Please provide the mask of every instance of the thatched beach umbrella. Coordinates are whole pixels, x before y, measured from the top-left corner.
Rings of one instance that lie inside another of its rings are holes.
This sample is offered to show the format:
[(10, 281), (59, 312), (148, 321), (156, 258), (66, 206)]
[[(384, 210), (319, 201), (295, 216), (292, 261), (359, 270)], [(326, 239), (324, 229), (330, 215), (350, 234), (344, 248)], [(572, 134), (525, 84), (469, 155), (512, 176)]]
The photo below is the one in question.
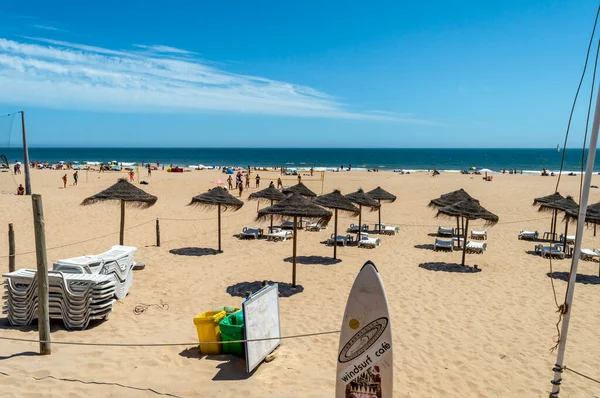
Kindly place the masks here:
[[(564, 198), (560, 193), (556, 192), (547, 196), (539, 197), (534, 199), (533, 206), (539, 206), (543, 204), (551, 204), (551, 205), (557, 201), (564, 199)], [(555, 208), (552, 215), (551, 222), (550, 231), (552, 234), (553, 239), (556, 232), (556, 228), (558, 209)]]
[[(431, 200), (428, 206), (435, 208), (439, 208), (451, 205), (467, 199), (475, 199), (465, 191), (465, 190), (461, 188), (461, 189), (447, 193), (442, 195), (438, 198)], [(457, 227), (457, 231), (459, 231), (462, 224), (464, 230), (464, 219), (461, 217), (456, 217)], [(460, 248), (460, 238), (458, 241), (458, 245)]]
[(189, 205), (194, 206), (198, 206), (208, 208), (213, 208), (216, 206), (218, 210), (218, 251), (222, 253), (221, 244), (221, 210), (226, 211), (229, 209), (236, 211), (240, 209), (245, 203), (233, 196), (223, 187), (218, 186), (211, 189), (205, 193), (193, 197)]
[(124, 245), (125, 205), (144, 209), (153, 206), (158, 199), (157, 197), (149, 194), (122, 178), (118, 180), (115, 184), (104, 190), (84, 200), (80, 205), (90, 205), (98, 202), (107, 201), (119, 201), (121, 206), (120, 239), (120, 245)]
[(568, 196), (562, 199), (540, 204), (539, 211), (544, 212), (553, 212), (557, 214), (559, 212), (565, 212), (565, 229), (563, 242), (565, 250), (566, 248), (567, 236), (568, 230), (569, 218), (569, 210), (573, 210), (578, 211), (579, 205), (573, 200), (572, 196)]
[[(386, 191), (378, 186), (378, 187), (366, 193), (370, 196), (375, 199), (381, 204), (382, 202), (393, 203), (397, 198), (396, 196)], [(379, 233), (381, 233), (381, 205), (378, 211), (379, 229)]]
[[(280, 201), (286, 198), (287, 196), (273, 186), (269, 186), (269, 187), (251, 194), (249, 196), (249, 200), (263, 200), (270, 201), (271, 207), (275, 201)], [(271, 221), (270, 225), (272, 230), (273, 224), (273, 216), (271, 216)]]
[(466, 219), (466, 223), (464, 231), (464, 240), (462, 260), (462, 265), (465, 265), (465, 261), (468, 224), (470, 220), (482, 219), (486, 221), (486, 225), (495, 225), (499, 220), (498, 216), (490, 212), (479, 204), (478, 200), (471, 198), (451, 205), (439, 208), (437, 216), (456, 217), (463, 217)]
[(298, 193), (292, 193), (289, 197), (269, 207), (261, 209), (258, 213), (257, 220), (262, 221), (271, 215), (281, 219), (293, 217), (293, 272), (292, 283), (295, 288), (296, 285), (296, 259), (297, 237), (297, 218), (301, 217), (313, 220), (324, 224), (328, 223), (332, 215), (332, 213), (317, 205), (311, 201), (303, 197)]
[(345, 195), (347, 199), (348, 199), (355, 204), (359, 205), (359, 240), (360, 238), (360, 232), (362, 232), (362, 206), (369, 208), (373, 212), (381, 207), (380, 203), (364, 192), (361, 187), (359, 190), (353, 193)]
[(282, 192), (287, 195), (294, 193), (298, 193), (302, 196), (308, 198), (312, 198), (317, 196), (317, 194), (312, 191), (301, 182), (293, 186), (283, 189)]
[(324, 207), (334, 210), (334, 253), (333, 258), (337, 260), (337, 248), (338, 214), (338, 210), (347, 213), (352, 217), (354, 217), (358, 215), (360, 211), (351, 201), (341, 194), (340, 190), (334, 190), (334, 192), (316, 197), (312, 202)]

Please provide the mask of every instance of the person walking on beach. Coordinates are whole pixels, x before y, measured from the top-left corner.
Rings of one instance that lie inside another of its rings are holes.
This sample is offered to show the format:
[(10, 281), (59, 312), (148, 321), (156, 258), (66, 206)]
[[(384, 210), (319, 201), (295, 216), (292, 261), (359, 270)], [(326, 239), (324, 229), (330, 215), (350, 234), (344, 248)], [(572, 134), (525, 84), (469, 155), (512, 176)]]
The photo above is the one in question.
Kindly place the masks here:
[(75, 173), (73, 175), (74, 182), (73, 183), (74, 186), (77, 186), (78, 182), (78, 171), (75, 171)]
[(301, 183), (301, 176), (302, 175), (298, 174), (298, 183)]
[(278, 178), (277, 183), (277, 189), (281, 188), (282, 190), (283, 188), (283, 186), (281, 178)]
[(240, 178), (239, 184), (238, 182), (237, 186), (238, 184), (239, 193), (239, 197), (241, 197), (243, 192), (244, 186), (243, 188), (243, 183)]
[(250, 188), (250, 174), (248, 174), (250, 173), (246, 174), (245, 181), (245, 188), (248, 189)]
[(131, 171), (129, 173), (129, 180), (130, 182), (134, 182), (134, 173), (135, 172)]
[(148, 164), (148, 177), (152, 177), (151, 176), (152, 169), (150, 164)]
[(65, 174), (62, 178), (63, 184), (63, 188), (66, 188), (67, 182), (67, 174)]
[(310, 175), (312, 178), (314, 170), (314, 169), (312, 166), (310, 169)]
[(256, 182), (256, 188), (259, 188), (260, 186), (260, 177), (258, 173), (255, 178)]
[(231, 175), (230, 174), (227, 180), (228, 184), (228, 189), (230, 192), (233, 188), (233, 185), (232, 180), (233, 180)]

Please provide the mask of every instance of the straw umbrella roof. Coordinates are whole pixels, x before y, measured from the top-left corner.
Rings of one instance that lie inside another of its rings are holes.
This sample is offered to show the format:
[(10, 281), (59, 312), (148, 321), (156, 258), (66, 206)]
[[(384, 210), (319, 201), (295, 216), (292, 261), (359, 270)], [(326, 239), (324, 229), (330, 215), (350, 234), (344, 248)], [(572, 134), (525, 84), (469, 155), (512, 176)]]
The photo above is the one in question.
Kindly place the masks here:
[(380, 208), (381, 204), (373, 198), (364, 192), (362, 188), (361, 188), (355, 192), (345, 195), (347, 199), (356, 204), (367, 207), (374, 211)]
[(225, 211), (230, 208), (234, 210), (234, 211), (240, 209), (244, 204), (244, 202), (234, 197), (223, 187), (218, 186), (213, 188), (202, 194), (193, 197), (189, 205), (204, 207), (212, 207), (220, 205), (222, 210)]
[(537, 198), (535, 198), (533, 204), (534, 206), (549, 203), (551, 203), (564, 199), (564, 198), (560, 193), (556, 192), (555, 193), (545, 196)]
[(572, 196), (567, 196), (567, 197), (552, 202), (542, 203), (540, 205), (539, 211), (547, 211), (545, 212), (557, 210), (565, 212), (571, 210), (578, 209), (579, 205), (573, 200)]
[(487, 225), (491, 225), (496, 224), (499, 220), (498, 216), (490, 212), (479, 204), (478, 200), (470, 198), (448, 206), (442, 207), (439, 209), (436, 217), (443, 216), (452, 218), (459, 217), (463, 217), (470, 220), (481, 219), (485, 220)]
[(326, 225), (331, 218), (332, 214), (331, 212), (315, 204), (310, 200), (305, 198), (295, 191), (289, 196), (273, 205), (259, 210), (257, 217), (257, 221), (264, 221), (268, 216), (272, 215), (277, 218), (284, 219), (296, 216), (314, 220)]
[(431, 200), (428, 206), (431, 207), (439, 207), (439, 208), (451, 205), (467, 199), (475, 199), (465, 191), (465, 190), (461, 188), (461, 189), (451, 192), (442, 195), (438, 198)]
[(283, 193), (287, 195), (287, 194), (298, 193), (304, 197), (315, 197), (318, 195), (312, 191), (308, 188), (301, 182), (299, 182), (299, 183), (293, 186), (283, 189)]
[(390, 203), (394, 202), (397, 198), (396, 196), (390, 193), (378, 186), (378, 187), (366, 193), (368, 194), (368, 195), (377, 200)]
[(333, 192), (319, 196), (313, 199), (312, 202), (323, 207), (331, 209), (336, 209), (344, 212), (349, 213), (350, 216), (354, 217), (358, 216), (359, 210), (349, 199), (342, 195), (340, 191), (336, 189)]
[(264, 189), (253, 193), (249, 195), (249, 199), (254, 200), (270, 200), (279, 201), (285, 199), (287, 196), (283, 193), (274, 187), (270, 186)]
[(125, 179), (119, 179), (115, 184), (104, 190), (92, 196), (85, 199), (81, 204), (84, 205), (89, 205), (103, 201), (121, 201), (130, 206), (145, 208), (153, 206), (158, 199), (157, 197), (149, 194), (130, 183)]
[[(596, 224), (600, 224), (600, 202), (595, 204), (594, 204), (587, 207), (585, 221), (587, 223)], [(573, 221), (577, 220), (579, 216), (579, 211), (578, 207), (573, 209), (570, 209), (566, 212)]]

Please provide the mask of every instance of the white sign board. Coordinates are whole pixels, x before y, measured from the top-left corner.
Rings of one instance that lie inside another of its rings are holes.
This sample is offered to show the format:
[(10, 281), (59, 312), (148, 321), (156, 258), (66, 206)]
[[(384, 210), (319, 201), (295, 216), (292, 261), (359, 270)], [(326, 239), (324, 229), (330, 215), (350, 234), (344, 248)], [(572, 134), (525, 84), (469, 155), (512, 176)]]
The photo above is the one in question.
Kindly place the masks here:
[(245, 329), (245, 340), (264, 339), (274, 339), (246, 343), (246, 368), (248, 373), (252, 372), (265, 358), (269, 354), (281, 343), (278, 285), (272, 284), (263, 288), (251, 296), (242, 303)]

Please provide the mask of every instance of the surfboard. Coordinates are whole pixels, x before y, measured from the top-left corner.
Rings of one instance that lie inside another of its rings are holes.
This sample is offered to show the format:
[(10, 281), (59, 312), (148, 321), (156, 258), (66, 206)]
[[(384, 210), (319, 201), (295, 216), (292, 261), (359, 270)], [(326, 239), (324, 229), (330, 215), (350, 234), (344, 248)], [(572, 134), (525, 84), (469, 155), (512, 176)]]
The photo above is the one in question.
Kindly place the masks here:
[(386, 294), (378, 270), (372, 262), (368, 260), (358, 274), (351, 289), (346, 306), (341, 331), (337, 362), (336, 387), (336, 398), (392, 398), (393, 392), (393, 353), (391, 327)]

